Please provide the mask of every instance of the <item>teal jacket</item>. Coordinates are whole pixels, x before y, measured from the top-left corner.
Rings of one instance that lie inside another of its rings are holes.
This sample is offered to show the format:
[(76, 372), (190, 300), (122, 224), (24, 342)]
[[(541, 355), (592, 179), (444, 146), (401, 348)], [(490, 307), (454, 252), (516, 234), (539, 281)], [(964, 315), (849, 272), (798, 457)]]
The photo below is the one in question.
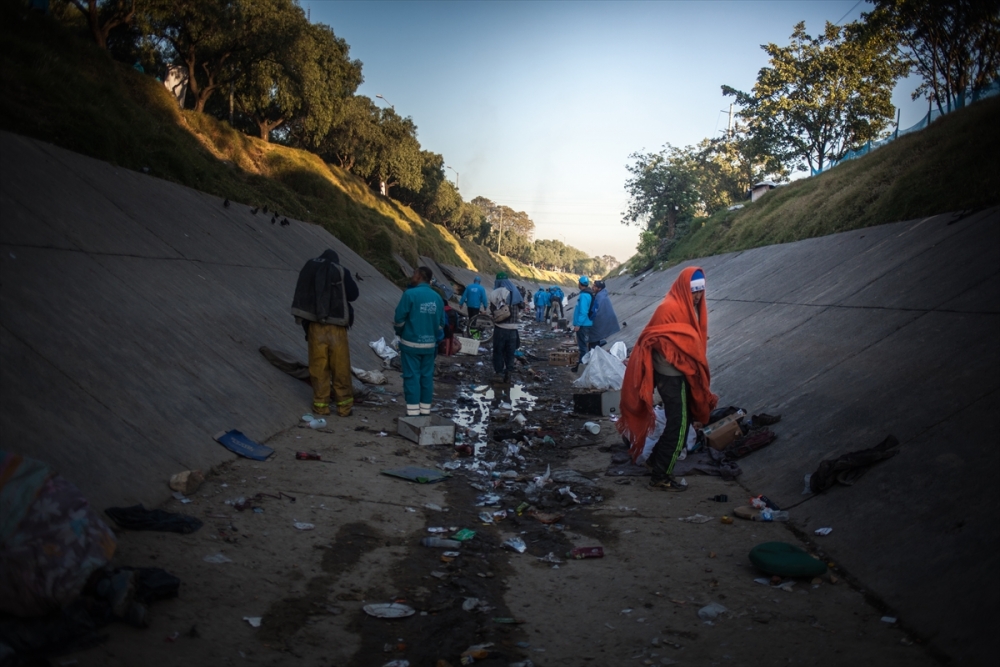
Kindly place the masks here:
[(572, 325), (580, 327), (589, 327), (594, 324), (590, 317), (590, 307), (594, 296), (588, 291), (581, 291), (574, 311)]
[(425, 282), (405, 290), (395, 311), (394, 326), (396, 333), (400, 338), (400, 350), (413, 354), (435, 354), (438, 341), (442, 339), (445, 320), (444, 303), (438, 294)]

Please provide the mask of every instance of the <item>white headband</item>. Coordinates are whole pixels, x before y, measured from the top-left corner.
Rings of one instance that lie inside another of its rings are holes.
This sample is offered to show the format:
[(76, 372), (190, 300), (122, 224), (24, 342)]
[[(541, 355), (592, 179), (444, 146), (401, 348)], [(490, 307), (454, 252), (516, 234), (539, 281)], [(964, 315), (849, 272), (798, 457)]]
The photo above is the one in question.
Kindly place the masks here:
[(704, 291), (706, 286), (705, 279), (700, 277), (699, 279), (695, 279), (690, 281), (691, 289), (691, 293), (697, 292)]

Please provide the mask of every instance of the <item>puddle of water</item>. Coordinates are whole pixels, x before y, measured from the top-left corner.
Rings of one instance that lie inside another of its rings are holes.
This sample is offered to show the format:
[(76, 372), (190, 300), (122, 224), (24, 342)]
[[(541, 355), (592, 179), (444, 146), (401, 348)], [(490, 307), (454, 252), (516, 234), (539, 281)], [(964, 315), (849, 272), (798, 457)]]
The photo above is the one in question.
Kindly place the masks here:
[(486, 446), (491, 412), (496, 409), (503, 409), (512, 413), (531, 411), (535, 406), (537, 397), (526, 391), (523, 384), (513, 384), (508, 387), (502, 386), (479, 385), (459, 392), (456, 400), (452, 419), (458, 426), (466, 428), (474, 435), (472, 444), (477, 457), (481, 455)]

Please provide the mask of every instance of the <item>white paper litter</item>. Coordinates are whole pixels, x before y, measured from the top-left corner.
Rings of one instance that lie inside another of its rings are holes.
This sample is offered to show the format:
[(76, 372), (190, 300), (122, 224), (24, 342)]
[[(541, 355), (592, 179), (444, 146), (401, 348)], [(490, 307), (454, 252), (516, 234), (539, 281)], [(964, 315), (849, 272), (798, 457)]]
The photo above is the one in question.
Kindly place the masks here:
[(293, 524), (296, 529), (305, 531), (314, 529), (315, 525), (311, 523), (301, 522), (296, 522)]
[(830, 527), (823, 527), (815, 530), (814, 533), (817, 535), (825, 536), (830, 534), (834, 528)]
[(221, 553), (206, 556), (202, 559), (206, 562), (215, 564), (232, 563), (233, 561)]
[(369, 342), (369, 346), (373, 349), (378, 356), (384, 360), (388, 361), (396, 357), (399, 353), (386, 344), (384, 337), (383, 337), (376, 341)]
[(242, 619), (248, 622), (252, 627), (257, 628), (261, 627), (262, 617), (256, 617), (246, 616)]

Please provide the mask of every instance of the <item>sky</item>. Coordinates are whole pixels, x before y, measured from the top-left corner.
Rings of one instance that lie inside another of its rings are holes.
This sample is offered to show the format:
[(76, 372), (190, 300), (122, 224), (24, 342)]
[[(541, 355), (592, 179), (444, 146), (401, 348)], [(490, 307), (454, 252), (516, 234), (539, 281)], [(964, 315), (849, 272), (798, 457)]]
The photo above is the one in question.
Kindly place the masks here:
[[(722, 84), (749, 92), (768, 57), (759, 46), (770, 42), (786, 46), (795, 23), (805, 21), (808, 34), (819, 34), (826, 21), (842, 24), (857, 19), (872, 6), (858, 0), (577, 2), (569, 1), (497, 2), (454, 0), (450, 2), (299, 0), (313, 21), (327, 24), (351, 46), (350, 56), (362, 60), (364, 82), (357, 91), (415, 120), (422, 149), (442, 154), (465, 200), (482, 196), (528, 214), (535, 223), (535, 239), (557, 239), (595, 256), (611, 254), (621, 262), (634, 255), (639, 229), (620, 222), (628, 200), (624, 189), (630, 153), (657, 151), (666, 143), (683, 147), (725, 132), (731, 98), (722, 97)], [(903, 80), (892, 98), (901, 111), (901, 128), (912, 126), (926, 113), (926, 103), (909, 100), (917, 81)]]

